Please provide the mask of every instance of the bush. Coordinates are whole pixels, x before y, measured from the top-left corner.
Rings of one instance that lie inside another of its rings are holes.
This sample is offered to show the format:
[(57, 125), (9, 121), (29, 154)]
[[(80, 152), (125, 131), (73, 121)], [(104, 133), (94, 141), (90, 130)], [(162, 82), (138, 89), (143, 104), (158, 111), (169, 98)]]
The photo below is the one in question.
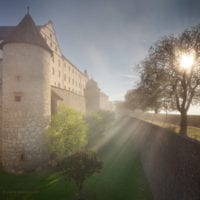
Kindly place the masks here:
[(109, 128), (115, 117), (114, 113), (110, 111), (107, 111), (101, 110), (96, 112), (92, 112), (88, 113), (85, 117), (85, 120), (88, 126), (88, 145), (90, 146), (94, 144), (102, 137), (103, 137), (107, 129)]
[(93, 175), (98, 172), (102, 169), (102, 162), (98, 160), (95, 152), (89, 151), (82, 151), (73, 154), (66, 158), (62, 164), (64, 171), (65, 180), (67, 181), (70, 179), (74, 180), (77, 186), (78, 190), (78, 199), (80, 199), (82, 198), (82, 194), (83, 184), (87, 177)]
[(87, 142), (87, 126), (85, 122), (81, 113), (70, 108), (67, 108), (63, 106), (59, 106), (57, 114), (53, 116), (49, 127), (47, 131), (47, 142), (49, 146), (51, 153), (51, 154), (56, 155), (56, 157), (62, 158), (68, 156), (68, 155), (80, 150), (85, 147), (85, 146)]

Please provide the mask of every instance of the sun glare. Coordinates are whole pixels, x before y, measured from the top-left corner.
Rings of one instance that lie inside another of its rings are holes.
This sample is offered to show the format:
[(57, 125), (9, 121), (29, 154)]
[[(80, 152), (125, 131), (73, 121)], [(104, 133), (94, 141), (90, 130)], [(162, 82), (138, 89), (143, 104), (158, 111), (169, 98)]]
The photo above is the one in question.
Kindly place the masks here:
[(194, 63), (194, 54), (192, 53), (183, 53), (180, 58), (180, 66), (186, 70), (192, 69), (191, 68)]

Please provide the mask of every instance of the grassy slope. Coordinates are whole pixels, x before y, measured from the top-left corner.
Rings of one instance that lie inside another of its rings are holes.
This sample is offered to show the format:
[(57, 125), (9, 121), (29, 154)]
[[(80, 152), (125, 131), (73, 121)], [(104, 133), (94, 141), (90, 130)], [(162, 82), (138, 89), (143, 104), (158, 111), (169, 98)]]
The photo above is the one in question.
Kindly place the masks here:
[[(152, 120), (148, 120), (150, 119), (146, 120), (144, 121), (146, 121), (159, 126), (164, 128), (172, 130), (176, 133), (178, 134), (179, 132), (179, 128), (180, 130), (179, 126), (171, 123), (158, 121)], [(192, 138), (193, 139), (200, 141), (200, 128), (192, 126), (188, 126), (187, 133), (188, 137)]]
[(89, 179), (86, 183), (85, 193), (87, 194), (88, 199), (99, 200), (103, 199), (108, 200), (149, 200), (153, 199), (149, 190), (146, 179), (145, 179), (141, 165), (137, 156), (134, 151), (133, 140), (132, 122), (125, 121), (121, 123), (119, 122), (114, 125), (118, 126), (117, 130), (112, 138), (105, 143), (99, 150), (99, 155), (104, 162), (104, 167), (101, 174), (97, 175), (95, 178)]
[[(129, 131), (124, 132), (124, 128), (130, 126), (128, 122), (124, 122), (123, 127), (116, 128), (112, 137), (102, 145), (98, 152), (99, 152), (99, 157), (104, 161), (104, 167), (101, 173), (88, 179), (85, 183), (84, 197), (88, 200), (151, 200), (152, 197), (147, 185), (139, 160), (133, 151), (133, 144), (132, 137)], [(50, 200), (61, 200), (67, 199), (72, 200), (75, 196), (76, 189), (74, 184), (70, 182), (66, 184), (62, 177), (59, 173), (52, 173), (40, 175), (33, 174), (31, 175), (15, 176), (0, 172), (0, 199), (7, 200), (36, 200), (34, 199), (43, 200), (47, 199)]]
[[(170, 114), (167, 115), (167, 119), (166, 116), (166, 114), (158, 114), (148, 113), (145, 113), (134, 116), (134, 115), (132, 116), (140, 119), (146, 121), (164, 128), (169, 129), (173, 131), (178, 134), (179, 132), (180, 126), (179, 128), (180, 115)], [(200, 116), (190, 115), (188, 115), (188, 125), (187, 136), (191, 138), (200, 141), (200, 127), (199, 123), (200, 119)]]
[(1, 187), (0, 195), (0, 199), (11, 200), (32, 200), (39, 199), (37, 200), (48, 199), (61, 199), (66, 199), (65, 196), (66, 190), (64, 186), (64, 181), (61, 176), (57, 173), (54, 173), (46, 175), (39, 175), (35, 174), (29, 175), (16, 175), (18, 176), (8, 174), (1, 172), (0, 175), (0, 189)]

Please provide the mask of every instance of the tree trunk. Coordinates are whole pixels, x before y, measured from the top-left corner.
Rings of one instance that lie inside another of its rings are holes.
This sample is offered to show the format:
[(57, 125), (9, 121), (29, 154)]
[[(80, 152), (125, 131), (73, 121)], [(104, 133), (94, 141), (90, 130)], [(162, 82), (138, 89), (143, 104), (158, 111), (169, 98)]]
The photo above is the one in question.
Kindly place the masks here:
[(185, 110), (181, 112), (180, 128), (180, 132), (179, 130), (180, 135), (185, 136), (187, 136), (187, 113)]

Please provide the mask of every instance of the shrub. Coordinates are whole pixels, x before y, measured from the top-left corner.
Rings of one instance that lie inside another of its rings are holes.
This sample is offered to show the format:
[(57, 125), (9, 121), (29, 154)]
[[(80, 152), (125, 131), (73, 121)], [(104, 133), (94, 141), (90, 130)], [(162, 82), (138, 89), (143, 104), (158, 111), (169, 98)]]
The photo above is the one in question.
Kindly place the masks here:
[(85, 117), (85, 120), (87, 124), (88, 128), (88, 145), (90, 146), (94, 144), (104, 135), (107, 129), (109, 128), (115, 117), (113, 112), (109, 111), (108, 111), (101, 110), (96, 112), (92, 112), (88, 113)]
[(73, 179), (75, 182), (77, 186), (78, 190), (78, 199), (80, 199), (82, 198), (82, 194), (83, 184), (87, 177), (93, 175), (98, 172), (102, 169), (102, 162), (98, 160), (95, 152), (89, 151), (82, 151), (73, 154), (66, 158), (62, 164), (64, 171), (65, 180)]
[(81, 113), (70, 108), (67, 108), (63, 106), (59, 106), (57, 114), (53, 116), (49, 127), (47, 131), (47, 142), (49, 146), (50, 150), (52, 154), (56, 155), (56, 157), (62, 158), (67, 156), (70, 154), (80, 150), (85, 147), (85, 146), (87, 142), (87, 126), (85, 122)]

